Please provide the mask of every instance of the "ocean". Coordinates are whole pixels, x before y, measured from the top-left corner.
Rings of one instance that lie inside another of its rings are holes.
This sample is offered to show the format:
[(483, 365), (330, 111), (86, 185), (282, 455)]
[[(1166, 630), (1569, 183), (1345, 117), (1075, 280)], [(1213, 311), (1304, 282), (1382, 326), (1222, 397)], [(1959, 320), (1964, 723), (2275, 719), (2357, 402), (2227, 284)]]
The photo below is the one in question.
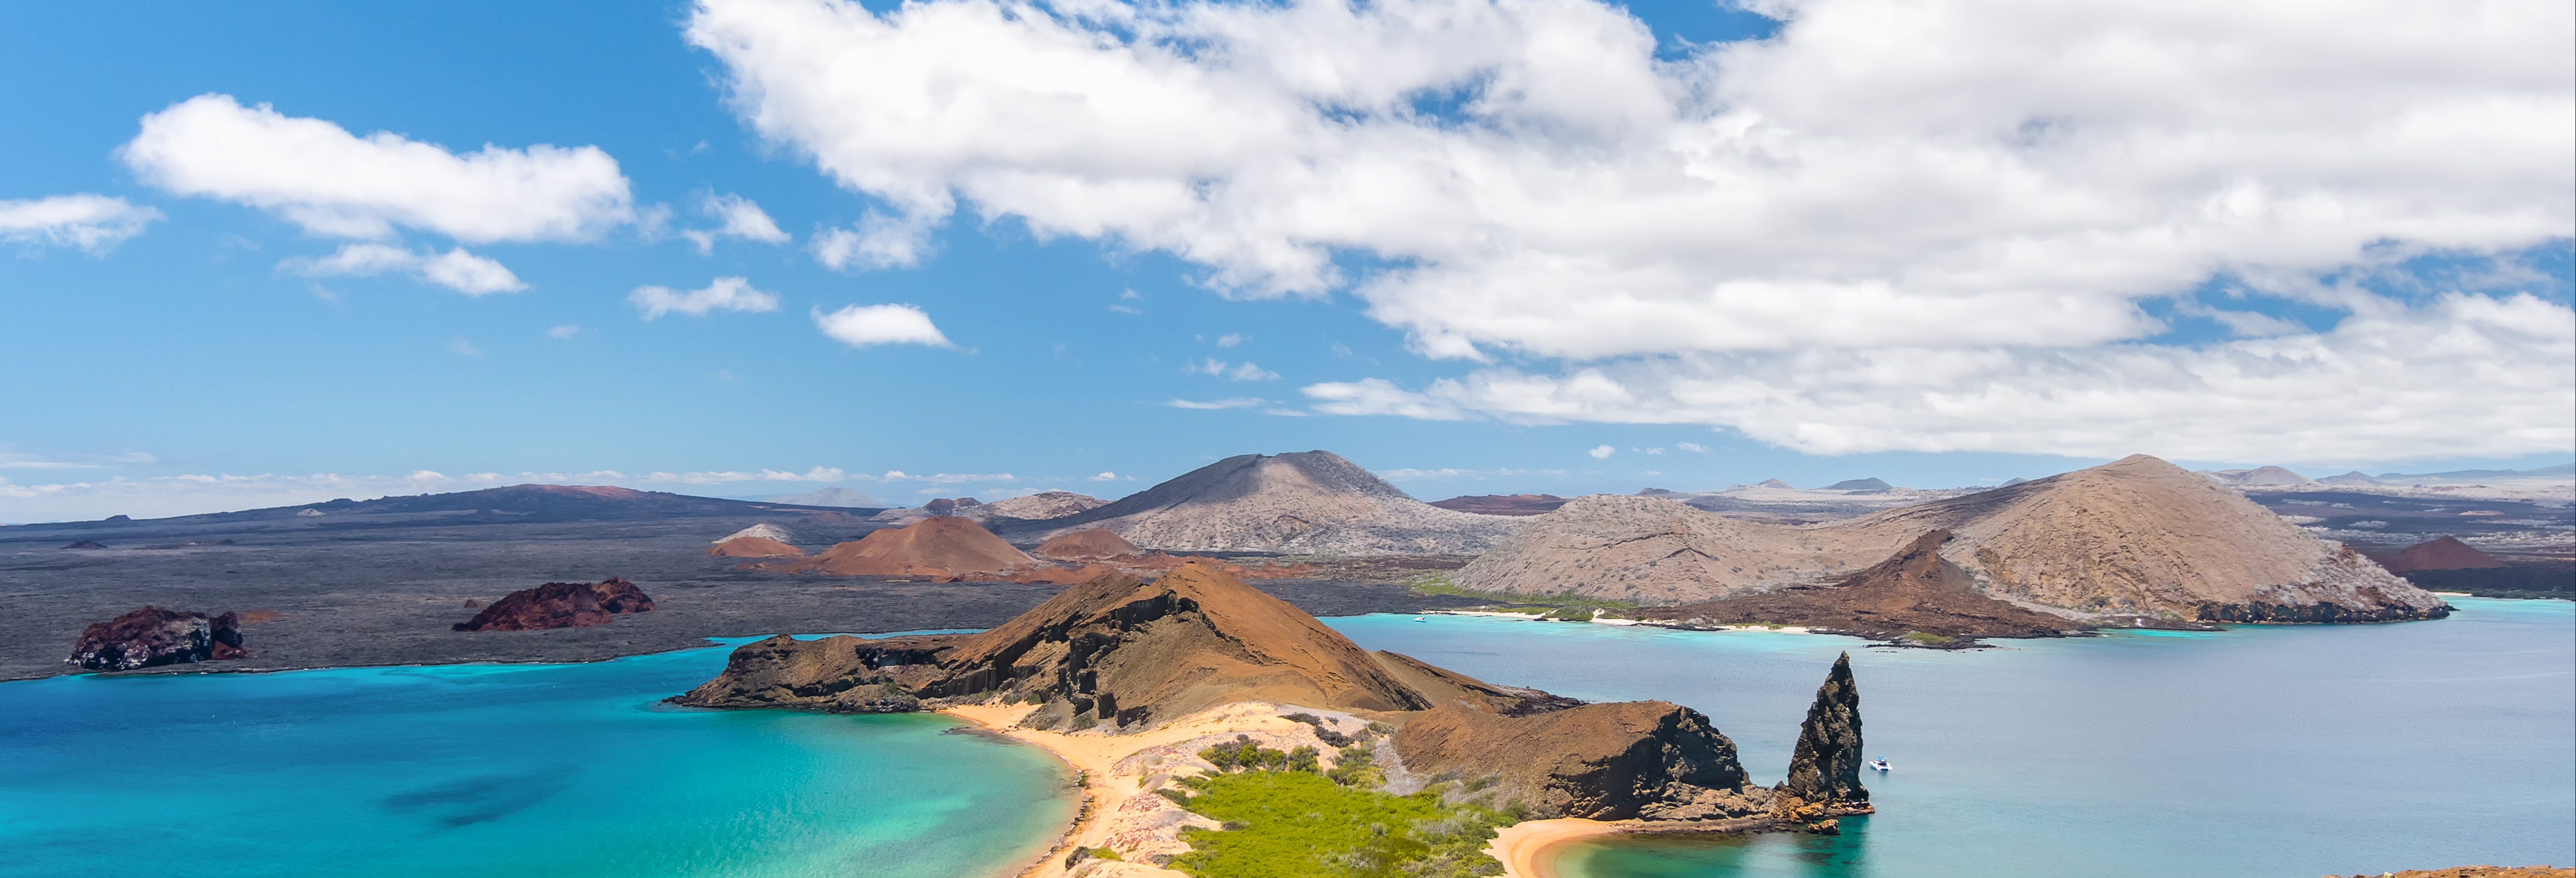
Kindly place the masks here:
[(1555, 864), (1563, 878), (2051, 878), (2087, 876), (2295, 878), (2481, 863), (2576, 863), (2576, 603), (2452, 598), (2461, 611), (2444, 620), (2379, 625), (2243, 627), (2221, 632), (2125, 632), (2096, 637), (2000, 642), (2002, 649), (1960, 651), (1878, 648), (1852, 638), (1762, 631), (1704, 632), (1457, 616), (1372, 616), (1326, 620), (1364, 646), (1403, 653), (1480, 678), (1594, 700), (1665, 699), (1700, 709), (1738, 744), (1747, 770), (1766, 785), (1782, 778), (1812, 693), (1838, 652), (1852, 652), (1868, 755), (1888, 757), (1895, 771), (1864, 777), (1880, 813), (1844, 821), (1844, 834), (1705, 839), (1616, 839), (1569, 846)]

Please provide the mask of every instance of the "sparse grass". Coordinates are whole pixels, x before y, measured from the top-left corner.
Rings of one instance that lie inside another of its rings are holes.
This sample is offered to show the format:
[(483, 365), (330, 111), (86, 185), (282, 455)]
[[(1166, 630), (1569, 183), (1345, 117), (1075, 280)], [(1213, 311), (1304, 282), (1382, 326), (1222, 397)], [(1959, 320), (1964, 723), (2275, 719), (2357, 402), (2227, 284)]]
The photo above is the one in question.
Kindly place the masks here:
[(1923, 632), (1909, 632), (1898, 638), (1903, 641), (1920, 645), (1931, 646), (1947, 645), (1956, 642), (1957, 638), (1942, 635)]
[(1338, 784), (1322, 775), (1297, 771), (1250, 771), (1185, 778), (1179, 782), (1194, 792), (1184, 807), (1222, 823), (1224, 830), (1188, 829), (1182, 836), (1194, 849), (1170, 861), (1170, 867), (1199, 878), (1460, 878), (1500, 875), (1501, 865), (1481, 851), (1498, 827), (1518, 821), (1520, 814), (1472, 805), (1444, 805), (1436, 791), (1400, 796)]
[(1632, 610), (1638, 606), (1634, 602), (1569, 594), (1541, 595), (1486, 592), (1459, 587), (1450, 573), (1440, 572), (1416, 577), (1404, 583), (1417, 594), (1458, 596), (1489, 601), (1497, 605), (1522, 607), (1571, 608), (1584, 608), (1600, 610)]

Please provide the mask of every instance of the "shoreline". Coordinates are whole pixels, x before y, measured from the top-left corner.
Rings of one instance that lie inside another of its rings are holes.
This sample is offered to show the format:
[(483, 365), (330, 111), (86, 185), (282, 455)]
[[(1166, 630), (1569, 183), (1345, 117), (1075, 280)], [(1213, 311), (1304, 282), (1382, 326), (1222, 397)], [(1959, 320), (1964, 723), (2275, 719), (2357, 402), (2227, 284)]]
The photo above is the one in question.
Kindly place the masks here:
[(1583, 840), (1627, 833), (1633, 827), (1627, 822), (1609, 822), (1578, 818), (1558, 818), (1523, 822), (1501, 828), (1484, 851), (1503, 865), (1503, 878), (1559, 878), (1553, 868), (1555, 856), (1563, 846)]

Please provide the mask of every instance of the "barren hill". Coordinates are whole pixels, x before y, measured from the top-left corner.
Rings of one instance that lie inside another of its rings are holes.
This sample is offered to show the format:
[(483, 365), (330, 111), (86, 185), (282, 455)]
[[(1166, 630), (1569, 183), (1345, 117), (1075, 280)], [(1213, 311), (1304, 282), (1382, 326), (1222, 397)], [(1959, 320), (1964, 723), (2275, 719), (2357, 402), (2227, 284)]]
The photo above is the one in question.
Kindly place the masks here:
[(1531, 516), (1543, 514), (1561, 507), (1567, 502), (1566, 498), (1543, 494), (1517, 494), (1513, 495), (1478, 495), (1462, 496), (1431, 502), (1434, 507), (1478, 514), (1512, 516)]
[(821, 572), (836, 575), (918, 576), (942, 578), (1000, 574), (1037, 563), (1034, 559), (973, 523), (961, 518), (939, 515), (905, 527), (878, 530), (857, 541), (838, 544), (808, 560), (787, 567), (788, 572)]
[(1047, 540), (1031, 552), (1035, 556), (1052, 560), (1073, 561), (1105, 559), (1142, 554), (1140, 549), (1114, 533), (1102, 528), (1091, 528), (1059, 535)]
[(2085, 613), (2158, 615), (2188, 620), (2361, 621), (2440, 616), (2448, 610), (2436, 596), (2405, 583), (2351, 550), (2310, 535), (2225, 486), (2141, 454), (2099, 467), (1824, 525), (1790, 528), (1730, 520), (1649, 498), (1591, 496), (1529, 522), (1515, 539), (1460, 571), (1460, 585), (1480, 590), (1521, 593), (1572, 593), (1669, 605), (1813, 583), (1877, 562), (1926, 532), (1943, 529), (1957, 534), (1939, 553), (1968, 571), (1989, 595)]
[(2387, 570), (2396, 573), (2407, 573), (2432, 570), (2495, 569), (2507, 567), (2505, 563), (2451, 536), (2445, 536), (2410, 546), (2381, 561)]
[(1091, 527), (1103, 527), (1144, 548), (1177, 551), (1256, 551), (1325, 554), (1467, 554), (1486, 550), (1511, 531), (1515, 520), (1453, 511), (1424, 504), (1347, 460), (1324, 450), (1274, 455), (1240, 455), (1195, 470), (1118, 501), (1067, 517), (1023, 525), (999, 523), (1014, 538), (1040, 538)]

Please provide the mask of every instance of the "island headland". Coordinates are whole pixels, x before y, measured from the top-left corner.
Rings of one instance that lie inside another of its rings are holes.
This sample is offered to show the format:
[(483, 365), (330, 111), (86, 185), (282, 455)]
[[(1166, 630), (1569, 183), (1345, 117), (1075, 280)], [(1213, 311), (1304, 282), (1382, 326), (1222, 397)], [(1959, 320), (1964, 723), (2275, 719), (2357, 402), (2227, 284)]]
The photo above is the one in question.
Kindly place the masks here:
[(1058, 850), (1026, 874), (1169, 874), (1136, 870), (1192, 855), (1192, 778), (1220, 775), (1233, 754), (1277, 752), (1283, 761), (1376, 794), (1414, 795), (1510, 819), (1577, 818), (1683, 830), (1832, 829), (1835, 817), (1869, 810), (1860, 784), (1858, 702), (1846, 658), (1831, 672), (1805, 728), (1790, 782), (1776, 791), (1751, 784), (1729, 739), (1696, 710), (1663, 701), (1591, 703), (1471, 678), (1397, 654), (1364, 650), (1303, 612), (1207, 564), (1185, 563), (1153, 581), (1118, 575), (1075, 586), (1004, 625), (976, 634), (888, 637), (771, 638), (737, 648), (723, 674), (672, 701), (701, 708), (785, 708), (862, 713), (945, 710), (1053, 749), (1084, 773), (1089, 807)]

